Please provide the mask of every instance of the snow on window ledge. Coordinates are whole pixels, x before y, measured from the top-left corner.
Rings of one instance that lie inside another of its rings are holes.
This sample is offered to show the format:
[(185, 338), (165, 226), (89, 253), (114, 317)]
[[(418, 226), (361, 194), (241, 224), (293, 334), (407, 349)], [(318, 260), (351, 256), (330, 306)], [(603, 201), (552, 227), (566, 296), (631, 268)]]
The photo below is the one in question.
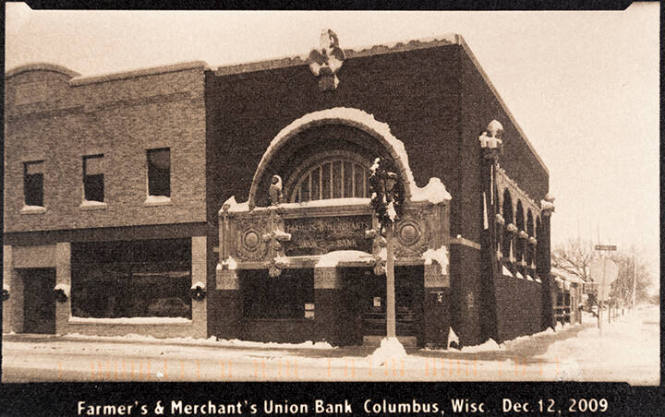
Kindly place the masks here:
[(80, 209), (87, 210), (92, 210), (105, 209), (108, 207), (107, 203), (98, 201), (84, 200), (83, 200), (79, 206)]
[(46, 212), (46, 207), (42, 206), (24, 205), (20, 211), (21, 214), (41, 214)]
[(163, 196), (149, 195), (144, 202), (144, 205), (149, 206), (156, 206), (171, 205), (172, 201), (170, 197), (168, 196)]
[(125, 325), (150, 324), (161, 325), (191, 325), (193, 320), (183, 317), (131, 317), (109, 318), (77, 317), (73, 316), (68, 319), (68, 324), (102, 324)]

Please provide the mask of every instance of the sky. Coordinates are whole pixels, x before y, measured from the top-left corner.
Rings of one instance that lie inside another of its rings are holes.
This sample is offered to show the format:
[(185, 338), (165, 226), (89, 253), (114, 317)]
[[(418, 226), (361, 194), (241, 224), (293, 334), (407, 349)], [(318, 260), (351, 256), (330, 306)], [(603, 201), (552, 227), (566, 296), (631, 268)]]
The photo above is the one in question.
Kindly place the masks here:
[(26, 63), (45, 62), (58, 64), (88, 76), (203, 59), (210, 67), (304, 54), (318, 46), (320, 30), (330, 28), (338, 34), (341, 48), (361, 48), (378, 44), (434, 37), (453, 32), (462, 35), (515, 118), (550, 170), (550, 189), (557, 209), (552, 219), (552, 240), (555, 245), (577, 237), (633, 250), (649, 264), (655, 281), (659, 275), (659, 3), (635, 3), (624, 11), (482, 12), (366, 12), (120, 11), (33, 11), (23, 3), (9, 3), (6, 7), (6, 71)]

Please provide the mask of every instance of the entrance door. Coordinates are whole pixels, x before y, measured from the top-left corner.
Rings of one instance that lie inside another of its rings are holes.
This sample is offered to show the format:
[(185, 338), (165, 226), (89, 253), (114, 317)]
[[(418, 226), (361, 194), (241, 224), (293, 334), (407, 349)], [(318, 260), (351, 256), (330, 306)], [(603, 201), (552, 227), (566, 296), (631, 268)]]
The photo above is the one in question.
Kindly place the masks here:
[(24, 288), (24, 332), (29, 333), (47, 333), (51, 334), (55, 333), (55, 299), (54, 294), (55, 278), (56, 274), (55, 269), (22, 269), (20, 272), (23, 280)]
[[(396, 330), (397, 336), (406, 336), (419, 337), (422, 318), (423, 285), (422, 270), (415, 268), (399, 268), (396, 274), (395, 294), (396, 298)], [(362, 276), (364, 290), (361, 302), (362, 314), (362, 331), (364, 336), (386, 336), (386, 277), (371, 275)]]

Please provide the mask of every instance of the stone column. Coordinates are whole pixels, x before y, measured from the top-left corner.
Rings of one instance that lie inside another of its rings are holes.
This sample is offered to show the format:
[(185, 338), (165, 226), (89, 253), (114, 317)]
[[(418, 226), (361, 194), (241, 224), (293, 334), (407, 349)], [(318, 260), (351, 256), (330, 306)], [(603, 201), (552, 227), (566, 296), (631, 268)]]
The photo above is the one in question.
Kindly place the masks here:
[(542, 293), (543, 311), (543, 329), (555, 326), (554, 308), (556, 304), (556, 287), (553, 281), (551, 271), (551, 216), (554, 211), (554, 198), (548, 193), (545, 198), (541, 203), (543, 236), (539, 238), (538, 243), (541, 250), (541, 265), (542, 271), (541, 275), (543, 294)]
[(63, 334), (67, 332), (68, 322), (71, 315), (71, 246), (70, 242), (58, 242), (56, 245), (56, 285), (64, 285), (67, 289), (67, 300), (63, 302), (55, 301), (56, 307), (56, 314), (55, 321), (56, 325), (55, 334)]
[(314, 336), (317, 341), (326, 341), (334, 345), (348, 344), (349, 332), (345, 334), (345, 325), (351, 325), (351, 323), (343, 323), (347, 307), (344, 299), (342, 295), (342, 286), (341, 271), (335, 267), (314, 267), (314, 292), (315, 306), (314, 329)]
[(213, 296), (212, 291), (209, 291), (207, 297), (214, 297), (215, 308), (213, 316), (214, 323), (210, 323), (213, 327), (216, 335), (226, 339), (242, 338), (242, 300), (240, 292), (240, 288), (239, 271), (232, 266), (227, 265), (223, 266), (218, 263), (216, 269), (216, 288)]
[(209, 296), (206, 283), (207, 277), (207, 258), (206, 254), (207, 246), (207, 240), (206, 236), (193, 236), (191, 239), (191, 266), (192, 270), (191, 275), (192, 286), (201, 283), (206, 290), (206, 297), (199, 301), (192, 298), (192, 337), (199, 338), (203, 338), (207, 337), (207, 301)]
[(14, 310), (20, 309), (22, 313), (22, 298), (23, 293), (21, 284), (19, 289), (17, 284), (18, 278), (13, 267), (12, 256), (12, 245), (3, 245), (3, 289), (8, 288), (11, 297), (6, 301), (2, 301), (2, 314), (3, 312), (2, 329), (3, 333), (17, 332), (22, 330), (22, 323), (17, 323), (18, 316)]
[(500, 246), (497, 242), (503, 237), (497, 234), (496, 219), (500, 211), (498, 195), (495, 195), (496, 179), (499, 157), (503, 149), (502, 143), (503, 127), (497, 120), (492, 120), (478, 139), (482, 150), (481, 176), (483, 209), (482, 218), (483, 226), (481, 256), (482, 265), (481, 270), (482, 275), (481, 286), (481, 313), (480, 317), (481, 339), (492, 338), (499, 341), (499, 325), (495, 295), (496, 289), (495, 281), (501, 273), (497, 251)]

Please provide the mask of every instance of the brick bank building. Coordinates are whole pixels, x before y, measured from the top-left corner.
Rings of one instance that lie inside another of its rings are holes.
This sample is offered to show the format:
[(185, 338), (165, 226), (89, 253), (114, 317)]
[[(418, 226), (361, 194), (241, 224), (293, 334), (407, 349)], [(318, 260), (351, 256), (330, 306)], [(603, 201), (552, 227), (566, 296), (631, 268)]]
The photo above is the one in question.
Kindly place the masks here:
[(3, 263), (3, 332), (111, 335), (135, 333), (166, 337), (185, 336), (284, 342), (324, 340), (336, 345), (368, 344), (385, 333), (385, 276), (374, 273), (383, 256), (381, 240), (365, 233), (376, 225), (369, 202), (369, 170), (376, 156), (383, 158), (398, 175), (404, 188), (404, 210), (395, 225), (397, 335), (412, 346), (446, 345), (452, 328), (466, 346), (491, 338), (499, 341), (537, 332), (553, 324), (553, 297), (557, 297), (550, 272), (549, 221), (554, 207), (548, 195), (548, 171), (459, 34), (361, 50), (340, 50), (333, 32), (323, 32), (321, 46), (307, 56), (215, 68), (199, 62), (86, 78), (66, 68), (47, 64), (24, 65), (6, 73)]

